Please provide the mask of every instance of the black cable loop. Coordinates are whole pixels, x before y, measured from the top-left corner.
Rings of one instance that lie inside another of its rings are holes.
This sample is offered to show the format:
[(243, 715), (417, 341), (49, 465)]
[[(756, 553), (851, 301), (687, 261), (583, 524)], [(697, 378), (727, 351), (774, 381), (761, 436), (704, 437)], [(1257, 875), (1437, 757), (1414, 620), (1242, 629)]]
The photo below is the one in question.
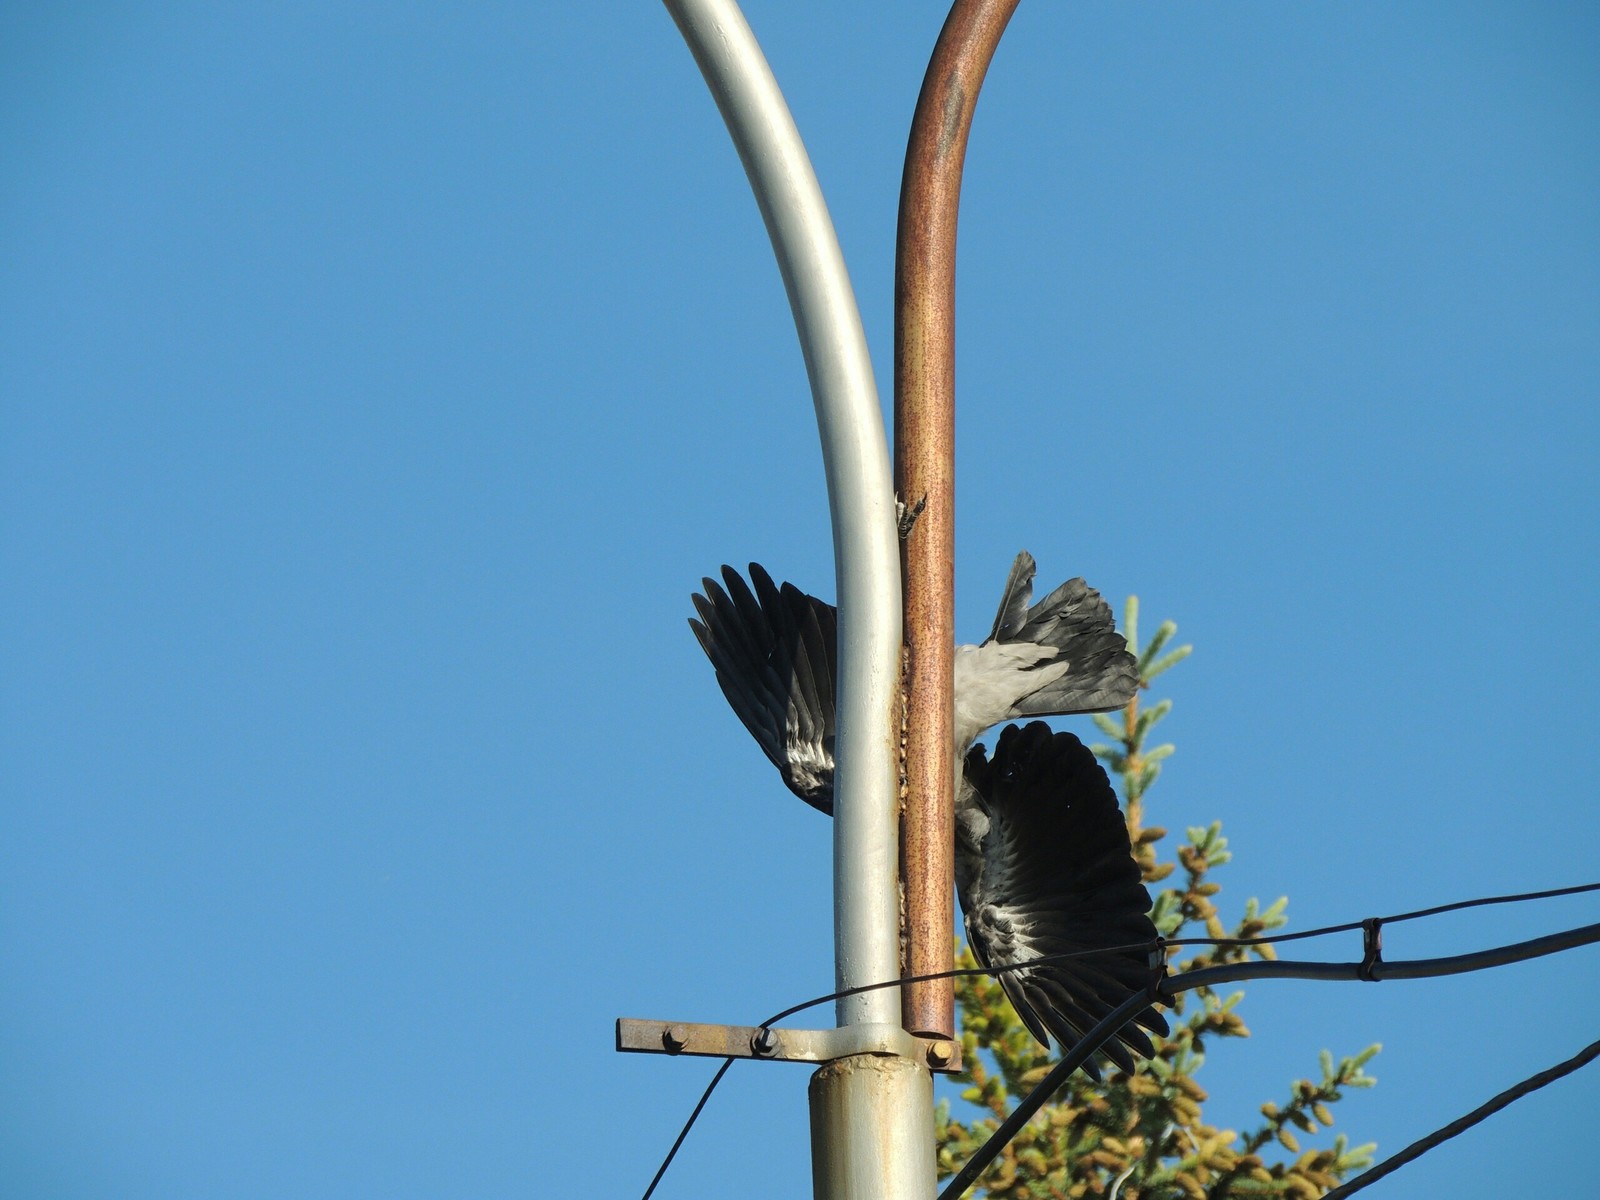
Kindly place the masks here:
[(1148, 1002), (1153, 1005), (1162, 1001), (1162, 989), (1168, 974), (1168, 944), (1166, 939), (1158, 936), (1151, 945), (1149, 957), (1149, 974), (1144, 995)]
[(1363, 955), (1358, 974), (1362, 981), (1377, 982), (1376, 971), (1382, 960), (1382, 918), (1372, 917), (1362, 922), (1363, 936)]

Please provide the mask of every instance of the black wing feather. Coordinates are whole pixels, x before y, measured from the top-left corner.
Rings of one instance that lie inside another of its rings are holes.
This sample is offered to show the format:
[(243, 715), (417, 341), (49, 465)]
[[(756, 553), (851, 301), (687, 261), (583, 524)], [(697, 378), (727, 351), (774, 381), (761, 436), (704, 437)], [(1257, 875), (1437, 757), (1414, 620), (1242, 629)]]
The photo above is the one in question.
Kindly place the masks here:
[[(1136, 947), (1000, 975), (1004, 988), (1025, 1025), (1043, 1042), (1052, 1034), (1065, 1051), (1095, 1023), (1149, 981), (1148, 949), (1157, 932), (1149, 917), (1150, 899), (1133, 856), (1125, 822), (1105, 772), (1076, 737), (1036, 722), (1003, 729), (991, 760), (979, 744), (967, 757), (964, 775), (989, 823), (980, 858), (957, 880), (970, 944), (981, 963), (992, 967), (1065, 953)], [(1101, 1050), (1105, 1057), (1125, 1072), (1134, 1070), (1133, 1053), (1149, 1056), (1154, 1050), (1144, 1031), (1131, 1024)], [(1167, 1023), (1153, 1007), (1134, 1019), (1147, 1030), (1165, 1035)]]
[(1009, 573), (995, 621), (986, 642), (1017, 640), (1017, 634), (1027, 619), (1036, 565), (1032, 555), (1023, 549), (1017, 556)]
[(726, 699), (793, 792), (821, 811), (832, 814), (835, 733), (836, 615), (834, 608), (786, 583), (780, 589), (757, 563), (749, 566), (754, 589), (729, 565), (722, 568), (723, 587), (707, 577), (703, 582), (706, 594), (691, 597), (700, 618), (688, 621), (713, 666)]
[[(999, 640), (1032, 643), (1057, 648), (1058, 658), (1070, 661), (1072, 667), (1062, 678), (1022, 698), (1017, 705), (1017, 714), (1031, 716), (1114, 711), (1126, 706), (1139, 687), (1139, 666), (1123, 635), (1117, 631), (1112, 611), (1101, 595), (1080, 577), (1061, 584), (1017, 620), (1006, 622)], [(1012, 600), (1009, 583), (1005, 602)], [(997, 631), (1003, 622), (997, 617)]]

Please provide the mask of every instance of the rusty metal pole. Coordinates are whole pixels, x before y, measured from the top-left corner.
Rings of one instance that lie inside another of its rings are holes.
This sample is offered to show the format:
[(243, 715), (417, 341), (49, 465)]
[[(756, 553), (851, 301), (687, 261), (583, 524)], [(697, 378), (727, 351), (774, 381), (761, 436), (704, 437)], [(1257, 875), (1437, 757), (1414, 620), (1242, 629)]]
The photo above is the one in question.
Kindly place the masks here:
[[(896, 263), (894, 426), (896, 491), (915, 521), (902, 546), (906, 664), (905, 806), (901, 834), (901, 865), (905, 902), (907, 976), (951, 970), (953, 910), (953, 802), (958, 764), (953, 762), (954, 347), (956, 234), (961, 179), (972, 116), (987, 67), (1019, 0), (956, 0), (940, 34), (922, 86), (911, 129), (901, 190)], [(953, 989), (948, 978), (903, 988), (903, 1024), (914, 1033), (954, 1036)]]

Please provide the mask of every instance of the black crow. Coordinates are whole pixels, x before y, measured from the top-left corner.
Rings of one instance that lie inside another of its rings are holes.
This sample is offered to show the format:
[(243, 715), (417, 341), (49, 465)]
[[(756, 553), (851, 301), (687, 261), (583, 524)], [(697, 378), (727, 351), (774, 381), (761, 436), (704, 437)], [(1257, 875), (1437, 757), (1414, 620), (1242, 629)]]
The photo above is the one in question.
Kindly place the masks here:
[[(991, 759), (976, 740), (986, 729), (1017, 717), (1112, 711), (1126, 706), (1139, 685), (1138, 666), (1103, 599), (1081, 579), (1070, 580), (1030, 607), (1035, 562), (1024, 550), (1013, 564), (993, 628), (983, 643), (955, 648), (953, 764), (962, 764), (956, 794), (955, 875), (969, 943), (981, 964), (993, 968), (1056, 954), (1148, 943), (1157, 936), (1122, 814), (1105, 772), (1077, 738), (1038, 722), (1003, 729)], [(832, 813), (835, 721), (836, 609), (786, 583), (779, 588), (758, 564), (750, 564), (751, 587), (731, 566), (692, 598), (700, 618), (689, 622), (713, 666), (726, 698), (793, 792), (824, 813)], [(1063, 1050), (1149, 978), (1148, 953), (1132, 948), (1001, 974), (1002, 985), (1028, 1029), (1045, 1045), (1053, 1035)], [(1145, 1033), (1131, 1024), (1101, 1051), (1118, 1068), (1133, 1071), (1131, 1050), (1147, 1056), (1154, 1050)], [(1135, 1019), (1147, 1029), (1165, 1035), (1167, 1022), (1152, 1008)]]

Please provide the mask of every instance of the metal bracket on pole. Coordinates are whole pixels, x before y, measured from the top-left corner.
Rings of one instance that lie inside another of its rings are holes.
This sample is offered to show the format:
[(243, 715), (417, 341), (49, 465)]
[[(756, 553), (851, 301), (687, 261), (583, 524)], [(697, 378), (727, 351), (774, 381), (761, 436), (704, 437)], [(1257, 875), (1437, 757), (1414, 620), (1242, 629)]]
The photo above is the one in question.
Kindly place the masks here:
[(616, 1029), (617, 1051), (679, 1055), (758, 1059), (819, 1064), (863, 1054), (880, 1054), (906, 1058), (923, 1063), (936, 1072), (956, 1074), (962, 1070), (961, 1044), (955, 1040), (914, 1036), (895, 1024), (866, 1023), (821, 1030), (751, 1027), (619, 1018)]

